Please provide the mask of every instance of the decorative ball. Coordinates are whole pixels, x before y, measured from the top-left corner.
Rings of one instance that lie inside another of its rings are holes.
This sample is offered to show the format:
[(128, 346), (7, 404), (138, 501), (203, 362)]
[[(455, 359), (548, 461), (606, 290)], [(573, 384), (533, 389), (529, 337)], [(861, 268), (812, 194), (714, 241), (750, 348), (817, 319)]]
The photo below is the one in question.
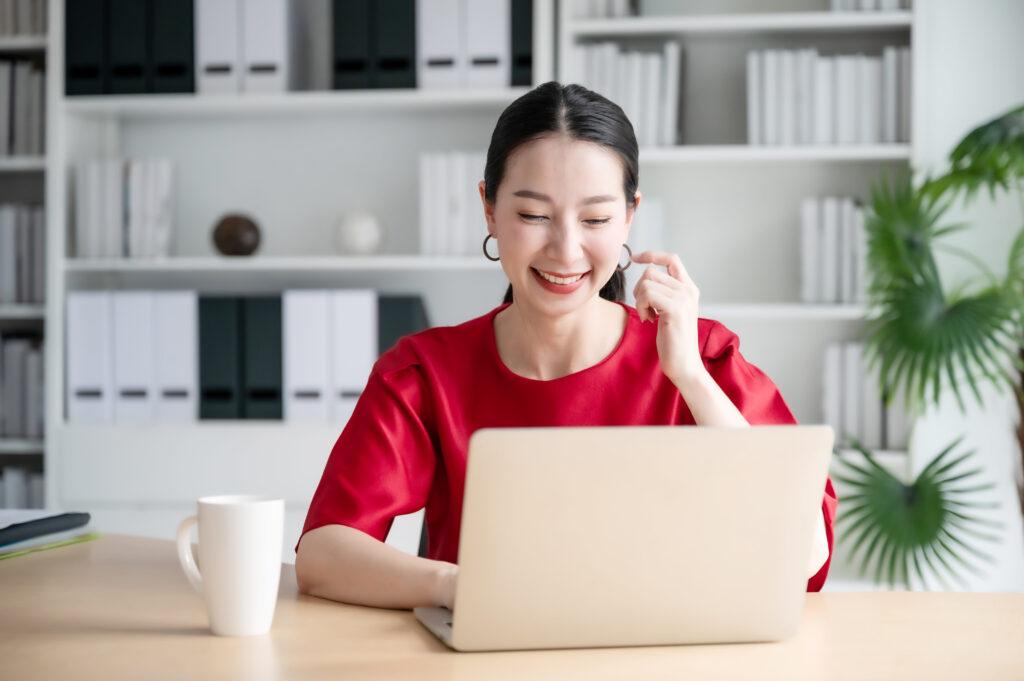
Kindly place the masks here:
[(335, 244), (339, 253), (343, 254), (364, 255), (376, 252), (381, 244), (383, 233), (379, 220), (371, 213), (361, 210), (357, 210), (344, 215), (338, 221), (335, 232)]
[(259, 227), (253, 219), (243, 214), (228, 214), (221, 217), (215, 225), (212, 235), (212, 239), (218, 252), (224, 255), (233, 256), (247, 256), (255, 252), (259, 246), (261, 237)]

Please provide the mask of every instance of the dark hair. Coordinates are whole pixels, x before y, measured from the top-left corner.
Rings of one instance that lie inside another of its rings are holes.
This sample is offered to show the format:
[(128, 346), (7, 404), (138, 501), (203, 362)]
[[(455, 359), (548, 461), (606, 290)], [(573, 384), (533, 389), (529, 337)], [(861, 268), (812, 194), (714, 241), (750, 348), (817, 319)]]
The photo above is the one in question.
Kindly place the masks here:
[[(638, 146), (632, 125), (620, 106), (601, 95), (578, 84), (563, 85), (555, 81), (550, 81), (534, 88), (514, 101), (502, 112), (493, 131), (487, 153), (484, 176), (486, 200), (493, 203), (505, 172), (507, 159), (520, 145), (551, 134), (565, 135), (572, 139), (597, 143), (614, 151), (620, 156), (623, 166), (623, 187), (627, 206), (635, 205), (635, 195), (638, 185)], [(600, 290), (600, 297), (613, 301), (624, 301), (625, 277), (617, 268), (611, 278)], [(504, 298), (505, 303), (512, 302), (513, 291), (510, 283)]]

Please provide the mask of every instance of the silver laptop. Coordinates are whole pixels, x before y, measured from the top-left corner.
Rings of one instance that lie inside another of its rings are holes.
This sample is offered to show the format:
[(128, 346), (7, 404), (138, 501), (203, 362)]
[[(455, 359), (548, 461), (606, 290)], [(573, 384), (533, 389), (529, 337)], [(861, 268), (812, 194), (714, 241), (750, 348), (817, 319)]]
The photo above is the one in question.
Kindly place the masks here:
[(458, 557), (459, 571), (454, 608), (415, 608), (416, 618), (448, 646), (465, 651), (777, 641), (795, 634), (801, 619), (813, 539), (819, 518), (834, 436), (832, 427), (817, 425), (766, 425), (747, 428), (653, 426), (480, 429), (471, 435)]

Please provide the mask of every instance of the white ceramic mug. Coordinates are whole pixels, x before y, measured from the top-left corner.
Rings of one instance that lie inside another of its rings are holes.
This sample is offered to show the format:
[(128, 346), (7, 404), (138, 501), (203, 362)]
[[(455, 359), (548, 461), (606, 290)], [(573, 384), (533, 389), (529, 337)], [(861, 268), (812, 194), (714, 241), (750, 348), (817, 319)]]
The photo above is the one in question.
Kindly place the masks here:
[[(282, 499), (261, 496), (227, 495), (198, 498), (198, 513), (183, 520), (179, 527), (177, 537), (178, 556), (188, 580), (204, 598), (212, 631), (220, 635), (257, 635), (269, 632), (277, 600), (281, 568), (281, 551), (283, 536), (284, 503)], [(200, 571), (192, 552), (191, 541), (191, 526), (198, 523)]]

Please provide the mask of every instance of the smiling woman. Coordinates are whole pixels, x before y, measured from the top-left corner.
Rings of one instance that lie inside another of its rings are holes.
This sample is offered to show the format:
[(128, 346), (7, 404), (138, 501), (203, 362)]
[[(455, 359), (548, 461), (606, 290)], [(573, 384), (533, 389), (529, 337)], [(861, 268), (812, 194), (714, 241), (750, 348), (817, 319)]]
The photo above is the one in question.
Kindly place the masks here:
[[(487, 229), (483, 253), (500, 262), (510, 284), (503, 303), (475, 319), (406, 336), (378, 359), (353, 413), (333, 448), (310, 507), (297, 551), (296, 570), (302, 591), (347, 602), (388, 607), (454, 604), (459, 537), (469, 438), (478, 429), (490, 427), (646, 425), (701, 425), (745, 427), (751, 424), (792, 424), (797, 422), (773, 382), (740, 354), (738, 336), (718, 322), (698, 317), (699, 291), (676, 254), (663, 252), (630, 253), (625, 241), (642, 196), (638, 190), (637, 147), (632, 126), (618, 105), (580, 86), (547, 82), (519, 98), (500, 116), (490, 141), (484, 177), (478, 186)], [(837, 501), (831, 482), (826, 480), (814, 548), (807, 560), (808, 590), (820, 590), (829, 569)], [(426, 507), (427, 558), (412, 557), (383, 544), (394, 518)], [(636, 308), (625, 304), (623, 269), (632, 262), (649, 264), (634, 289)], [(490, 240), (497, 241), (497, 256), (486, 249)]]

